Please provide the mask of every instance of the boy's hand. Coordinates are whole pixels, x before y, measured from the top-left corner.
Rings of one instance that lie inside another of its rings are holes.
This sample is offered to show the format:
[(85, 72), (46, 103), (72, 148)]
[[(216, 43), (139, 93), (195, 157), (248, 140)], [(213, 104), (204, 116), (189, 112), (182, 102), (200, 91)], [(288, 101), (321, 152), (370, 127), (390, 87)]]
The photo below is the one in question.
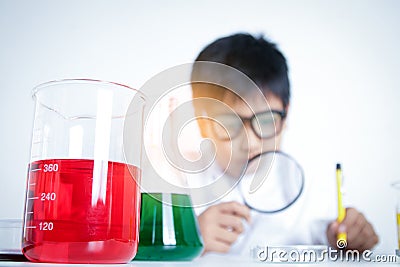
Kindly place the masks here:
[(246, 219), (249, 223), (250, 219), (250, 210), (248, 207), (237, 202), (232, 201), (218, 204), (210, 207), (203, 212), (198, 218), (200, 229), (203, 239), (205, 248), (204, 253), (210, 251), (227, 253), (231, 246), (243, 231), (243, 226), (242, 219)]
[(365, 250), (370, 249), (377, 244), (379, 239), (372, 226), (360, 212), (353, 208), (346, 208), (346, 216), (342, 223), (339, 225), (337, 221), (333, 221), (327, 228), (327, 236), (329, 244), (333, 247), (337, 247), (337, 234), (340, 232), (347, 232), (347, 245), (346, 249), (357, 250), (361, 252)]

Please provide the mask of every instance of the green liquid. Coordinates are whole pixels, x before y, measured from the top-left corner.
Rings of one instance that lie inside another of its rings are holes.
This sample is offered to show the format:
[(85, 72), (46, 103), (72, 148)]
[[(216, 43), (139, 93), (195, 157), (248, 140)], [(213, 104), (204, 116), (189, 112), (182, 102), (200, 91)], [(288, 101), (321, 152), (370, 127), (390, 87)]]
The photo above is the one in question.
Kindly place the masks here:
[[(203, 250), (203, 246), (197, 222), (196, 216), (191, 205), (190, 196), (181, 194), (142, 193), (140, 226), (138, 250), (134, 260), (144, 260), (179, 261), (192, 260), (201, 254)], [(163, 204), (159, 201), (166, 196), (172, 202), (172, 206), (169, 204)]]

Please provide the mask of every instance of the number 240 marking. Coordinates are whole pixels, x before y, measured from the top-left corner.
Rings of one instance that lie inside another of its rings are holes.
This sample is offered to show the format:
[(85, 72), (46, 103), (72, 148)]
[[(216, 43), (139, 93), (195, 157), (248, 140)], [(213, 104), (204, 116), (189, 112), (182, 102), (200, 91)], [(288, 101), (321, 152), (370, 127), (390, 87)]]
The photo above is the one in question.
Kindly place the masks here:
[(41, 201), (54, 201), (56, 198), (56, 193), (54, 192), (50, 193), (41, 193)]

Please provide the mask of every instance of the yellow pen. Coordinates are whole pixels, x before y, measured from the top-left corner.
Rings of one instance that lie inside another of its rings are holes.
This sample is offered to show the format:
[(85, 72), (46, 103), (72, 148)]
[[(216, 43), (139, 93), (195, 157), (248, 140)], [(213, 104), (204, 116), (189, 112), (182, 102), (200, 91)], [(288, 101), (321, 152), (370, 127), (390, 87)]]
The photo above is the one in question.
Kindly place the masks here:
[[(344, 219), (346, 215), (346, 210), (344, 206), (343, 207), (342, 190), (342, 183), (343, 179), (341, 167), (341, 164), (338, 163), (336, 166), (336, 172), (337, 190), (338, 210), (338, 216), (337, 221), (340, 225)], [(347, 233), (345, 232), (339, 232), (337, 235), (337, 244), (338, 248), (342, 249), (346, 247), (347, 245)]]

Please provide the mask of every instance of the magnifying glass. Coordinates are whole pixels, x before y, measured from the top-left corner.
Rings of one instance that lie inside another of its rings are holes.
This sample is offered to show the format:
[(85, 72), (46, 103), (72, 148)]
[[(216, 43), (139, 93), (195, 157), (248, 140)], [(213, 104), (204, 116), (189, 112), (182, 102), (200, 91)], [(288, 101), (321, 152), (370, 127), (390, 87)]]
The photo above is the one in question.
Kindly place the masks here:
[(262, 213), (274, 213), (282, 211), (288, 208), (299, 198), (303, 191), (304, 187), (304, 173), (302, 168), (294, 158), (283, 152), (279, 151), (271, 151), (262, 153), (249, 160), (246, 171), (239, 184), (239, 190), (243, 196), (244, 202), (248, 207)]

